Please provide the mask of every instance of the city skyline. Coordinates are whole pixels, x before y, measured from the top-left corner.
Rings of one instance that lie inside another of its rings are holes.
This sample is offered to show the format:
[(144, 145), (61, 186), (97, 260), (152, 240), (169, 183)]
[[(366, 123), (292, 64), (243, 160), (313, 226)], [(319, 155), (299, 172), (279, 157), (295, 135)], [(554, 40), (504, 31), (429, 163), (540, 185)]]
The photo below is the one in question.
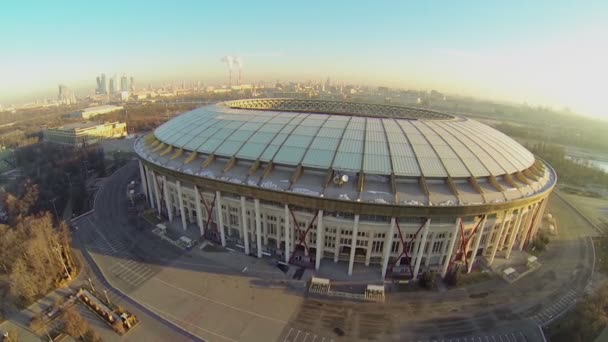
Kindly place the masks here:
[[(36, 3), (33, 12), (30, 4), (12, 3), (6, 6), (0, 26), (0, 37), (8, 51), (0, 68), (4, 80), (0, 85), (0, 103), (5, 104), (37, 98), (35, 94), (55, 94), (58, 84), (66, 85), (77, 93), (84, 88), (93, 93), (95, 75), (135, 75), (141, 85), (163, 81), (200, 80), (210, 84), (227, 83), (226, 68), (220, 60), (225, 55), (241, 56), (244, 61), (243, 83), (277, 80), (320, 80), (330, 77), (347, 83), (417, 89), (436, 89), (443, 92), (516, 102), (549, 105), (555, 108), (569, 107), (578, 113), (606, 118), (608, 114), (603, 110), (600, 83), (608, 74), (603, 61), (608, 59), (608, 50), (599, 43), (608, 33), (608, 24), (600, 19), (608, 6), (599, 2), (588, 2), (584, 6), (564, 3), (512, 5), (476, 2), (464, 8), (450, 3), (416, 4), (389, 3), (349, 5), (345, 3), (291, 4), (287, 7), (274, 2), (232, 5), (182, 2), (179, 6), (146, 5), (143, 11), (136, 1), (119, 6), (82, 4), (75, 2), (58, 8), (52, 4)], [(99, 29), (110, 16), (118, 24)], [(72, 37), (70, 43), (58, 42), (57, 37)]]

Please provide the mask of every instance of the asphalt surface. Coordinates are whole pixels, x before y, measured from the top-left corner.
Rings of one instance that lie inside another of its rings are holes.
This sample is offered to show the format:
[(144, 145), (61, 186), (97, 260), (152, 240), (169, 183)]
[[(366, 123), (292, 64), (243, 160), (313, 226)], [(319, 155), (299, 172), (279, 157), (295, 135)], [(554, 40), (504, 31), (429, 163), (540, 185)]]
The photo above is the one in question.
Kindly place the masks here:
[[(389, 294), (385, 304), (372, 304), (304, 298), (293, 311), (285, 310), (286, 317), (276, 320), (272, 328), (282, 327), (276, 340), (285, 342), (374, 340), (379, 341), (543, 341), (538, 327), (547, 324), (573, 305), (583, 293), (591, 274), (592, 255), (587, 232), (572, 230), (551, 242), (547, 251), (540, 256), (541, 268), (510, 285), (497, 278), (464, 288), (440, 293), (420, 291), (413, 293)], [(127, 210), (126, 186), (130, 180), (139, 178), (137, 164), (133, 162), (106, 180), (97, 194), (94, 216), (78, 219), (78, 236), (91, 252), (101, 254), (113, 261), (104, 266), (105, 275), (113, 279), (112, 284), (119, 287), (124, 294), (136, 293), (166, 272), (176, 270), (187, 274), (189, 281), (218, 274), (233, 275), (240, 272), (240, 268), (213, 263), (212, 258), (193, 258), (187, 253), (160, 240), (146, 229), (138, 230), (137, 225), (130, 222)], [(179, 324), (170, 323), (154, 312), (132, 303), (152, 319), (160, 322), (186, 339), (193, 338), (184, 334), (182, 327), (192, 331), (200, 332), (204, 323), (195, 323), (188, 319), (172, 316), (171, 322), (183, 322)], [(224, 335), (213, 335), (213, 326), (206, 325), (207, 332), (221, 340), (266, 341), (259, 338), (254, 327), (247, 327), (236, 337), (228, 338)], [(579, 215), (573, 211), (566, 213), (567, 207), (554, 196), (551, 205), (559, 206), (562, 215)], [(283, 304), (279, 300), (269, 305), (275, 310), (280, 310)], [(205, 316), (194, 310), (185, 316)], [(162, 288), (158, 288), (158, 296), (163, 296)], [(281, 290), (277, 290), (277, 298), (282, 298)], [(176, 277), (174, 283), (180, 286), (180, 279)], [(187, 296), (175, 300), (189, 300)], [(97, 276), (101, 272), (93, 267)], [(232, 310), (224, 307), (216, 310)], [(562, 230), (569, 229), (561, 224)]]

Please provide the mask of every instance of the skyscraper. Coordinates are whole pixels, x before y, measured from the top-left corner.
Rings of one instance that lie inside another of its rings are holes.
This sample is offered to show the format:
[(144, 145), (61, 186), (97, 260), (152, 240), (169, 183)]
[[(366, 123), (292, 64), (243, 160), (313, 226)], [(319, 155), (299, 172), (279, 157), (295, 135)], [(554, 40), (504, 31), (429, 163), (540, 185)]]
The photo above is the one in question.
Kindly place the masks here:
[(96, 79), (96, 83), (95, 94), (101, 94), (102, 89), (102, 85), (100, 76), (97, 76)]
[(133, 92), (135, 91), (134, 78), (132, 75), (130, 78), (130, 92), (134, 93)]
[(76, 102), (76, 99), (74, 93), (66, 86), (62, 84), (58, 85), (58, 94), (57, 99), (60, 104), (72, 104)]
[(108, 94), (108, 81), (104, 72), (101, 75), (101, 80), (100, 78), (101, 83), (100, 90), (100, 94), (104, 94), (104, 95)]
[(123, 75), (120, 79), (120, 91), (122, 92), (129, 91), (128, 79), (126, 75)]
[(117, 90), (116, 77), (112, 77), (111, 79), (110, 77), (109, 88), (109, 92), (110, 94), (114, 94)]

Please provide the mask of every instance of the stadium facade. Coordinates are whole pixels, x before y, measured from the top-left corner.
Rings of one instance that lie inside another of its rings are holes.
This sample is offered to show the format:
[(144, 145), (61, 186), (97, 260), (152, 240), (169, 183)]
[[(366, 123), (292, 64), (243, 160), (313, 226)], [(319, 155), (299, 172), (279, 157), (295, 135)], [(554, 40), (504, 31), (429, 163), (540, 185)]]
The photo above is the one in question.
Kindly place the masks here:
[(139, 156), (142, 184), (150, 205), (169, 220), (181, 220), (182, 227), (198, 226), (201, 235), (220, 244), (233, 246), (255, 256), (272, 255), (285, 261), (322, 268), (324, 263), (344, 261), (350, 276), (355, 263), (380, 265), (383, 277), (391, 274), (416, 278), (426, 270), (434, 270), (443, 276), (456, 267), (470, 272), (478, 262), (492, 264), (496, 258), (509, 258), (513, 250), (523, 250), (537, 234), (548, 197), (557, 180), (552, 168), (509, 137), (477, 121), (428, 110), (396, 106), (328, 101), (284, 99), (253, 99), (230, 101), (202, 107), (174, 118), (136, 141), (135, 150)]

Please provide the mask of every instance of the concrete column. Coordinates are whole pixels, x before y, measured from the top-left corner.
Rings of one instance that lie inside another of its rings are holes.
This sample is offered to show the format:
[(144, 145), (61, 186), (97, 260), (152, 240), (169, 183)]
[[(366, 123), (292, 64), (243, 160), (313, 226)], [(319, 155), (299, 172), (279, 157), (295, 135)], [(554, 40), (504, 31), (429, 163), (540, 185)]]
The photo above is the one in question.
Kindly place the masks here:
[(159, 217), (162, 211), (160, 191), (158, 183), (158, 180), (154, 172), (147, 169), (149, 177), (151, 177), (151, 182), (153, 186), (154, 192), (154, 197), (156, 201), (156, 206), (158, 211)]
[(535, 238), (538, 232), (544, 213), (546, 209), (548, 198), (545, 198), (542, 203), (537, 215), (536, 216), (535, 222), (533, 224), (532, 231), (530, 235), (531, 239)]
[[(156, 197), (156, 203), (157, 205), (159, 203), (158, 198), (158, 191), (156, 191), (156, 196), (152, 193), (153, 188), (154, 190), (158, 189), (158, 185), (156, 183), (156, 179), (154, 176), (154, 172), (149, 169), (146, 167), (144, 167), (144, 175), (146, 178), (147, 183), (146, 186), (148, 189), (148, 203), (150, 203), (150, 207), (154, 208), (155, 204), (154, 201), (154, 197)], [(160, 205), (158, 205), (158, 212), (160, 215)]]
[(216, 221), (218, 225), (218, 229), (220, 233), (221, 244), (225, 247), (226, 245), (225, 231), (223, 219), (223, 211), (222, 206), (221, 195), (220, 191), (216, 191), (216, 205), (215, 203), (217, 217)]
[(153, 172), (146, 167), (144, 167), (144, 170), (147, 178), (147, 182), (149, 198), (150, 206), (153, 208), (157, 207), (160, 214), (159, 196), (158, 193), (158, 187), (156, 183), (157, 182)]
[(316, 248), (315, 265), (315, 269), (319, 271), (321, 261), (323, 254), (325, 234), (323, 222), (323, 210), (319, 210), (317, 218), (316, 239)]
[(268, 223), (266, 215), (261, 215), (262, 228), (263, 227), (264, 227), (262, 236), (263, 244), (263, 245), (268, 246), (268, 242), (269, 232)]
[(433, 246), (436, 239), (437, 233), (433, 233), (432, 237), (429, 243), (429, 248), (427, 253), (427, 257), (425, 260), (425, 268), (427, 268), (430, 264), (431, 255), (433, 254)]
[(182, 190), (181, 183), (178, 179), (176, 183), (178, 198), (178, 202), (180, 213), (181, 221), (183, 229), (183, 230), (187, 230), (187, 225), (184, 206), (183, 194)]
[(518, 248), (521, 252), (522, 251), (528, 234), (531, 229), (532, 220), (537, 209), (538, 205), (539, 204), (535, 204), (530, 207), (528, 211), (528, 214), (522, 229), (521, 230), (519, 238), (519, 243)]
[(503, 215), (501, 224), (497, 234), (496, 240), (493, 244), (493, 246), (490, 257), (488, 261), (488, 265), (492, 265), (501, 240), (502, 240), (502, 237), (507, 220), (509, 213), (508, 211), (505, 211)]
[(339, 259), (340, 247), (341, 247), (340, 243), (341, 235), (341, 229), (342, 228), (338, 227), (336, 229), (336, 235), (335, 233), (336, 239), (334, 249), (334, 262), (337, 263)]
[(200, 234), (202, 237), (204, 235), (205, 231), (204, 223), (203, 221), (202, 214), (203, 212), (201, 202), (201, 198), (200, 193), (198, 188), (195, 184), (194, 186), (195, 200), (195, 206), (197, 221), (197, 225), (199, 226)]
[(520, 209), (512, 232), (510, 238), (508, 242), (507, 250), (505, 255), (505, 259), (509, 259), (512, 251), (513, 246), (515, 242), (515, 239), (520, 229), (523, 216), (523, 211)]
[(413, 272), (413, 278), (411, 279), (417, 279), (422, 257), (424, 252), (424, 248), (426, 243), (427, 238), (431, 219), (427, 219), (423, 229), (422, 237), (420, 242), (418, 246), (418, 251), (415, 266)]
[(284, 243), (285, 251), (285, 262), (289, 262), (291, 250), (290, 247), (291, 243), (290, 232), (290, 216), (289, 209), (287, 204), (285, 204), (284, 209), (284, 237), (285, 245)]
[(391, 217), (390, 225), (389, 230), (385, 239), (383, 248), (382, 267), (382, 277), (383, 281), (386, 276), (387, 269), (393, 242), (394, 237), (395, 223), (395, 217)]
[(448, 268), (454, 252), (454, 248), (457, 240), (458, 240), (458, 236), (459, 228), (461, 223), (461, 219), (459, 216), (456, 221), (455, 225), (452, 231), (452, 235), (449, 243), (447, 247), (447, 253), (446, 258), (443, 265), (442, 264), (442, 269), (441, 276), (444, 277), (446, 276)]
[(173, 222), (173, 212), (170, 201), (169, 190), (168, 182), (165, 175), (164, 177), (163, 175), (163, 185), (165, 201), (166, 206), (169, 218), (169, 221)]
[(261, 220), (259, 204), (259, 199), (254, 199), (255, 218), (256, 238), (257, 257), (262, 259), (262, 249), (261, 228)]
[(367, 237), (367, 244), (365, 260), (365, 266), (369, 266), (371, 258), (371, 254), (373, 242), (373, 235), (371, 232), (369, 237)]
[(507, 221), (505, 225), (505, 228), (502, 233), (499, 239), (498, 248), (500, 250), (504, 249), (505, 245), (506, 245), (506, 241), (505, 241), (509, 231), (510, 227), (510, 226), (514, 225), (513, 218), (513, 210), (509, 210), (507, 217), (504, 219)]
[(355, 252), (356, 248), (356, 244), (358, 232), (359, 220), (359, 216), (357, 213), (354, 217), (354, 223), (352, 233), (351, 246), (349, 260), (348, 275), (351, 276), (352, 274), (354, 263)]
[(241, 228), (244, 241), (244, 250), (245, 254), (249, 255), (250, 251), (249, 240), (249, 233), (247, 225), (247, 215), (245, 201), (246, 203), (246, 198), (243, 196), (241, 196)]
[(487, 220), (487, 215), (485, 215), (482, 219), (481, 224), (480, 222), (480, 227), (475, 237), (473, 248), (471, 251), (471, 254), (468, 265), (467, 273), (470, 273), (472, 269), (480, 243), (483, 234), (485, 229), (485, 227)]
[(148, 180), (144, 171), (143, 165), (140, 159), (138, 162), (139, 166), (140, 176), (140, 185), (145, 195), (151, 206), (153, 206), (153, 202), (149, 194), (148, 193)]

